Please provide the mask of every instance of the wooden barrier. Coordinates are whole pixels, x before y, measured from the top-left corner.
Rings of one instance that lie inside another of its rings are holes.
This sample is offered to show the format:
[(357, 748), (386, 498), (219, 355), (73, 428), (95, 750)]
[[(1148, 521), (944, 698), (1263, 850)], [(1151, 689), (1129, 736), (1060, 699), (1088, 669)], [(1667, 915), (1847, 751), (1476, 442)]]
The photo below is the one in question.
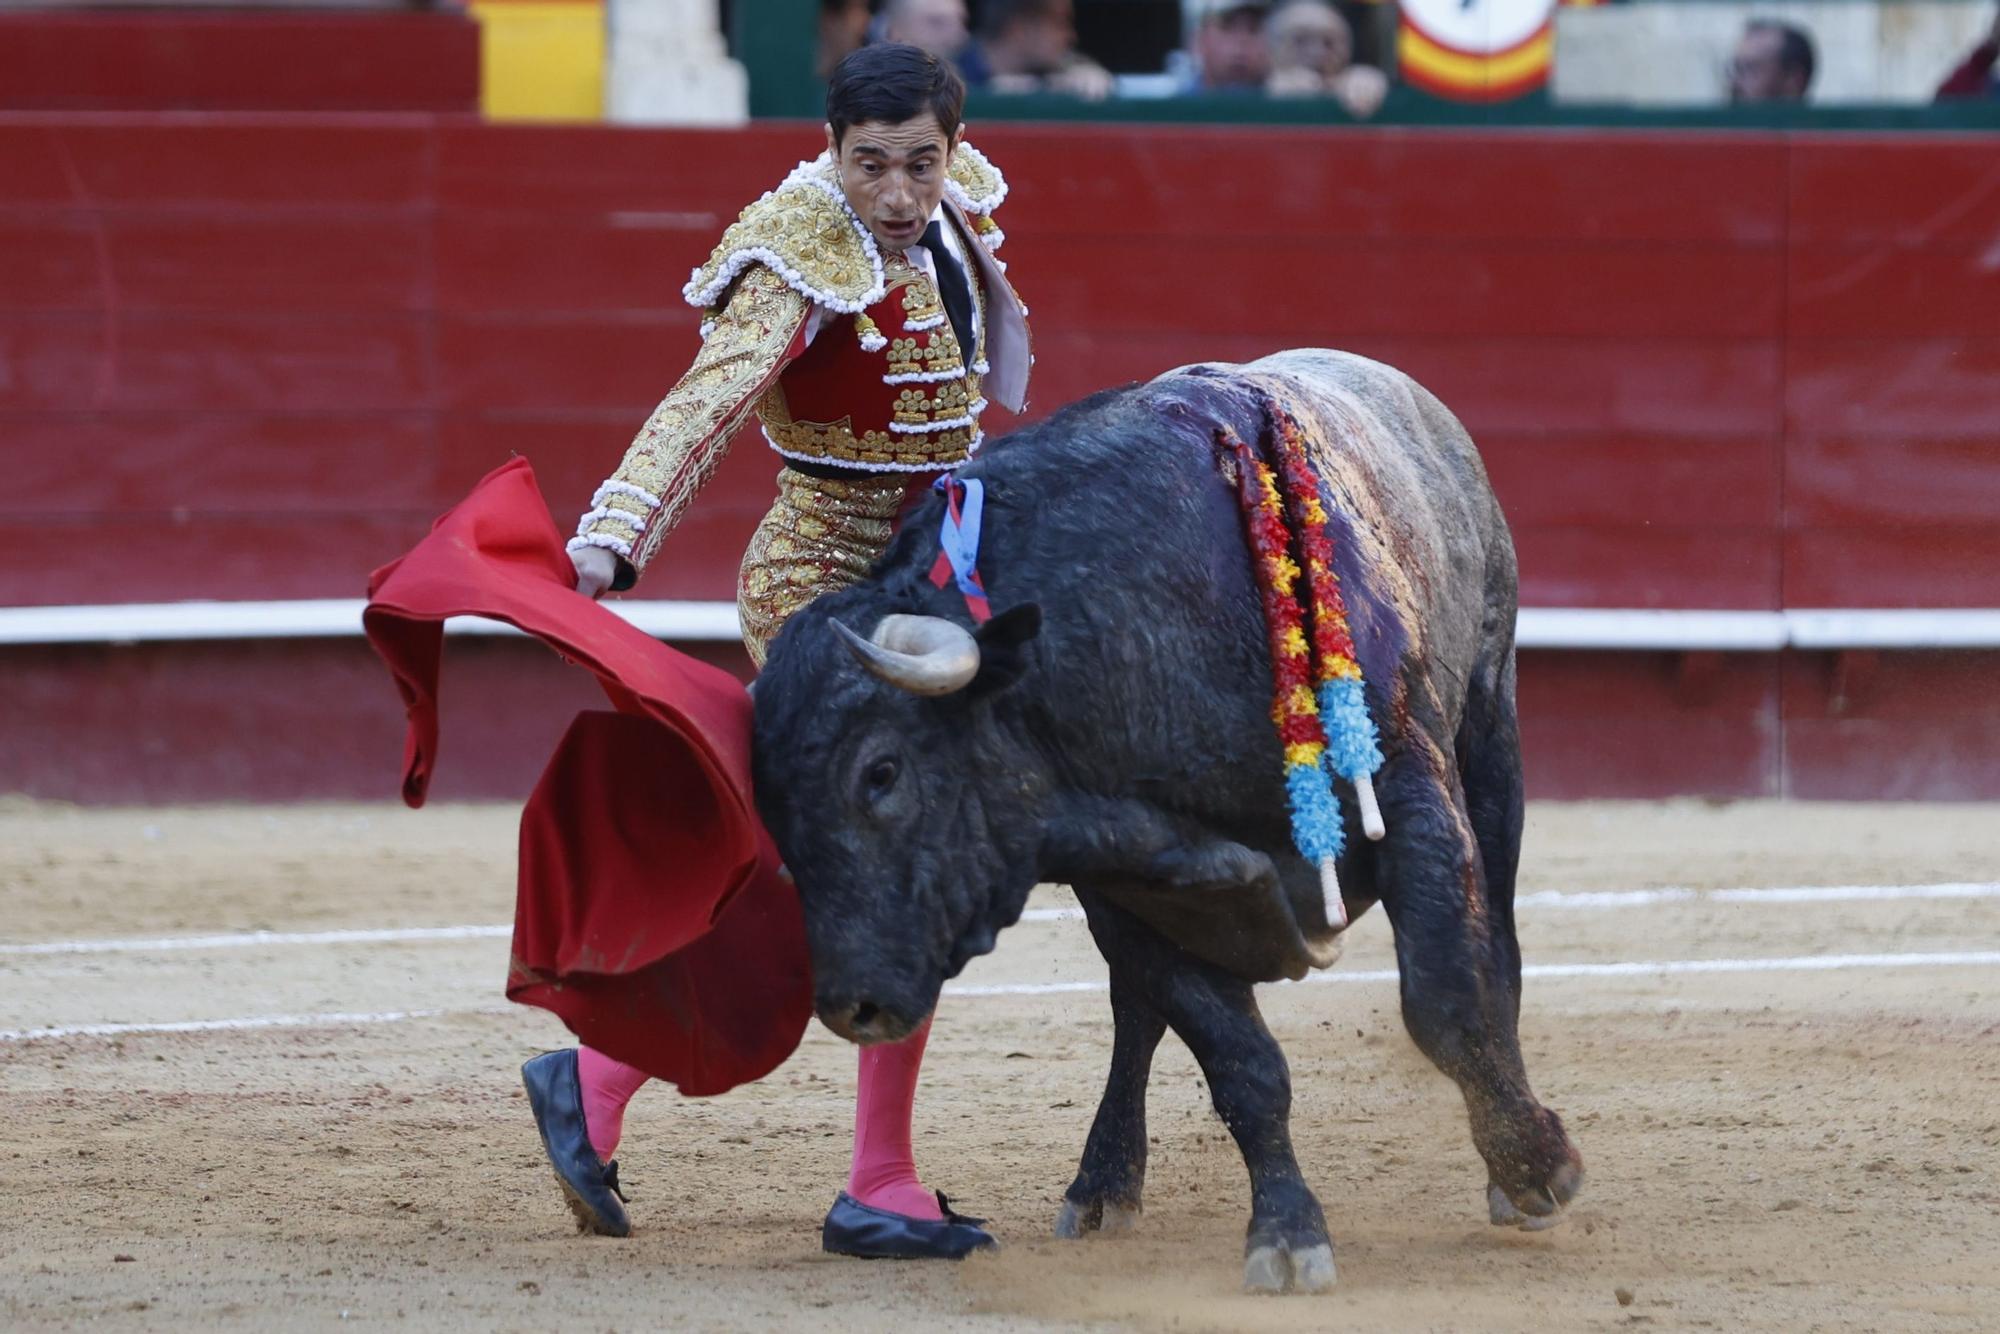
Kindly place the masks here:
[(0, 16), (0, 107), (8, 111), (259, 112), (467, 112), (478, 108), (481, 90), (480, 29), (461, 12), (338, 11), (331, 5), (290, 10), (237, 7), (146, 9), (93, 5), (72, 9), (16, 4)]
[[(1481, 443), (1521, 547), (1524, 602), (1559, 609), (2000, 608), (2000, 467), (1991, 444), (2000, 409), (2000, 268), (1987, 259), (2000, 218), (1987, 137), (1005, 126), (972, 128), (1014, 184), (999, 220), (1037, 332), (1035, 415), (1095, 389), (1197, 359), (1241, 359), (1299, 343), (1346, 347), (1402, 366), (1453, 406)], [(677, 289), (736, 209), (817, 148), (817, 126), (777, 123), (732, 133), (492, 126), (453, 117), (0, 115), (0, 604), (347, 597), (484, 472), (516, 451), (530, 456), (555, 504), (578, 507), (693, 352), (696, 320)], [(2000, 795), (2000, 707), (1971, 685), (1994, 661), (1972, 650), (1875, 655), (1529, 654), (1522, 680), (1537, 791)], [(128, 698), (137, 669), (172, 703), (177, 662), (236, 673), (249, 695), (289, 695), (303, 649), (10, 650), (0, 668), (42, 681), (35, 698)], [(744, 442), (639, 592), (654, 599), (726, 600), (744, 539), (769, 500), (773, 458)], [(76, 730), (0, 758), (0, 788), (89, 797), (173, 794), (169, 771), (121, 789), (62, 756), (101, 747), (79, 702)], [(253, 754), (240, 785), (190, 778), (189, 797), (258, 791)], [(374, 783), (372, 767), (325, 777), (328, 792)], [(20, 691), (5, 691), (0, 733), (17, 732)], [(215, 744), (210, 726), (158, 746)], [(386, 680), (376, 730), (395, 732)]]

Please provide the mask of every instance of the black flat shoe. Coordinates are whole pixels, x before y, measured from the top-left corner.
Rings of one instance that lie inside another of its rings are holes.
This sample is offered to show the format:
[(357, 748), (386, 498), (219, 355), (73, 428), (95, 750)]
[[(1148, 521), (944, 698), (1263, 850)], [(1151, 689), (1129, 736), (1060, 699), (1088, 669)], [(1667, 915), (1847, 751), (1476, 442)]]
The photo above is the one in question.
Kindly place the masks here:
[(977, 1250), (998, 1249), (998, 1242), (982, 1228), (985, 1221), (956, 1214), (941, 1191), (937, 1197), (945, 1218), (939, 1221), (917, 1219), (865, 1205), (842, 1191), (826, 1217), (821, 1234), (824, 1252), (870, 1259), (936, 1258), (958, 1260)]
[(618, 1181), (616, 1162), (605, 1164), (589, 1144), (574, 1049), (545, 1053), (524, 1063), (521, 1073), (544, 1148), (580, 1231), (623, 1238), (631, 1232)]

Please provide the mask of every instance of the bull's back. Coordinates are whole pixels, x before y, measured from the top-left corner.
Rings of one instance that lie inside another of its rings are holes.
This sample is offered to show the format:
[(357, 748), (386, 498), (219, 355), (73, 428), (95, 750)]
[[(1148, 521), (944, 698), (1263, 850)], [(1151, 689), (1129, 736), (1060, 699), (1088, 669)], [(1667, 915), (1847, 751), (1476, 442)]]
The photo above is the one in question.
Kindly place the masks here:
[(1241, 364), (1212, 364), (1170, 371), (1160, 382), (1186, 375), (1234, 379), (1251, 385), (1292, 413), (1312, 443), (1315, 465), (1331, 509), (1343, 582), (1350, 592), (1383, 604), (1374, 610), (1394, 621), (1402, 639), (1397, 656), (1407, 662), (1444, 665), (1443, 679), (1460, 678), (1480, 656), (1511, 650), (1517, 588), (1513, 545), (1475, 445), (1451, 411), (1408, 375), (1383, 363), (1335, 350), (1299, 348)]

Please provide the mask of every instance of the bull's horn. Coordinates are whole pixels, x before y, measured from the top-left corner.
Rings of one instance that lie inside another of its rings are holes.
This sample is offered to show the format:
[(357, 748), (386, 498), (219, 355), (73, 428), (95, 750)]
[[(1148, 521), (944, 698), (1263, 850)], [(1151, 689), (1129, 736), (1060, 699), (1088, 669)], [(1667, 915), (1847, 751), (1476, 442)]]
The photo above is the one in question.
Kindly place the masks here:
[(940, 617), (898, 614), (886, 616), (866, 640), (836, 618), (832, 626), (864, 668), (878, 678), (910, 693), (930, 697), (952, 694), (968, 686), (979, 672), (981, 656), (978, 643), (965, 628)]

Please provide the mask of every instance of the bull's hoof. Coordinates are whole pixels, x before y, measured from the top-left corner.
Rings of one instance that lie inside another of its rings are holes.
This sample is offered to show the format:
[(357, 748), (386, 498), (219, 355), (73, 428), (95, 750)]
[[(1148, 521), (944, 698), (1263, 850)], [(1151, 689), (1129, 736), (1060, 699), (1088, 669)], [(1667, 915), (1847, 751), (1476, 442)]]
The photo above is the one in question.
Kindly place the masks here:
[(1499, 1185), (1491, 1185), (1488, 1191), (1489, 1220), (1493, 1226), (1515, 1228), (1525, 1231), (1539, 1231), (1551, 1228), (1563, 1221), (1560, 1212), (1538, 1217), (1527, 1215), (1516, 1207)]
[(1563, 1212), (1581, 1190), (1584, 1174), (1580, 1161), (1572, 1158), (1559, 1165), (1548, 1181), (1512, 1196), (1498, 1183), (1490, 1184), (1488, 1193), (1489, 1219), (1493, 1225), (1516, 1228), (1525, 1231), (1539, 1231), (1555, 1227), (1562, 1219)]
[(1110, 1236), (1127, 1234), (1135, 1230), (1142, 1212), (1140, 1205), (1097, 1199), (1082, 1204), (1066, 1198), (1061, 1206), (1054, 1227), (1054, 1235), (1061, 1239), (1080, 1239), (1091, 1232)]
[(1282, 1241), (1268, 1244), (1253, 1244), (1247, 1252), (1244, 1274), (1244, 1288), (1251, 1293), (1275, 1295), (1291, 1292), (1316, 1293), (1333, 1288), (1337, 1278), (1332, 1245), (1326, 1242), (1294, 1251)]

